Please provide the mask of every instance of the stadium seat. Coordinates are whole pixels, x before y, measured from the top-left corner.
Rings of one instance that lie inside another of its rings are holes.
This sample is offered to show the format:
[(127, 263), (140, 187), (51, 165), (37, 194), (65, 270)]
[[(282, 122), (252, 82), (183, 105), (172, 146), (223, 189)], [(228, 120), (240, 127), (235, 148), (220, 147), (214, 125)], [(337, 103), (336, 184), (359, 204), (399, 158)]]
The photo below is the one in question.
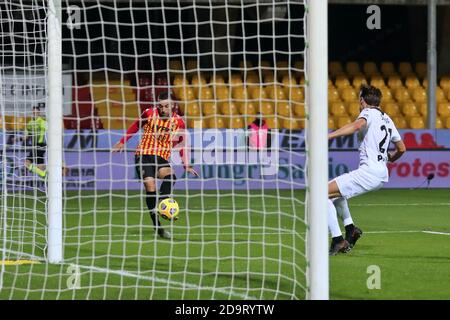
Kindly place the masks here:
[(273, 73), (270, 73), (266, 72), (263, 77), (264, 81), (264, 82), (266, 85), (270, 85), (276, 83), (275, 76)]
[(280, 121), (278, 117), (274, 116), (267, 116), (263, 118), (265, 120), (268, 127), (272, 129), (279, 129), (280, 127)]
[(357, 90), (359, 90), (360, 86), (363, 84), (367, 84), (367, 83), (366, 79), (364, 75), (358, 75), (353, 78), (352, 83), (353, 87)]
[(436, 129), (443, 129), (443, 122), (441, 118), (440, 117), (436, 117), (436, 121), (435, 125)]
[(253, 67), (253, 63), (251, 61), (247, 60), (242, 60), (241, 62), (240, 60), (239, 67), (241, 69), (248, 69)]
[(296, 130), (300, 129), (300, 123), (298, 119), (294, 118), (283, 118), (281, 122), (284, 129), (292, 130)]
[(339, 89), (351, 86), (349, 81), (347, 77), (343, 75), (339, 75), (341, 76), (337, 76), (335, 82), (336, 87)]
[(402, 87), (399, 87), (395, 89), (395, 91), (394, 96), (397, 101), (401, 103), (406, 101), (410, 101), (411, 99), (411, 98), (406, 88)]
[(409, 119), (409, 127), (412, 129), (424, 129), (425, 127), (425, 123), (422, 117), (420, 116), (414, 116)]
[(296, 61), (294, 64), (294, 68), (299, 70), (301, 72), (305, 71), (304, 70), (304, 61)]
[(402, 105), (402, 113), (407, 117), (409, 117), (418, 116), (419, 114), (416, 104), (412, 102), (404, 102)]
[(358, 95), (355, 90), (351, 87), (348, 87), (340, 89), (340, 95), (343, 101), (348, 102), (357, 101), (358, 99)]
[(437, 109), (437, 113), (438, 111), (439, 116), (444, 117), (442, 118), (450, 117), (450, 102), (448, 103), (442, 103), (438, 104)]
[(446, 129), (450, 129), (450, 117), (446, 117), (448, 118), (445, 118), (444, 124)]
[(393, 63), (391, 62), (382, 62), (380, 67), (382, 75), (385, 77), (387, 77), (395, 75), (396, 73), (395, 67)]
[(242, 115), (254, 115), (259, 111), (258, 108), (258, 104), (254, 102), (250, 101), (243, 101), (237, 104), (238, 106), (239, 113)]
[(446, 88), (448, 89), (444, 89), (444, 92), (446, 97), (449, 102), (450, 100), (450, 88)]
[(402, 116), (395, 116), (391, 118), (393, 120), (395, 125), (397, 129), (406, 129), (407, 127), (407, 123), (404, 117)]
[(403, 84), (400, 77), (396, 75), (392, 75), (394, 76), (389, 76), (388, 83), (388, 87), (392, 90), (403, 86)]
[(377, 66), (375, 62), (365, 62), (363, 65), (363, 70), (364, 74), (368, 77), (372, 77), (374, 75), (379, 73), (378, 70)]
[(232, 117), (227, 121), (228, 123), (228, 127), (231, 129), (239, 129), (244, 128), (245, 125), (244, 120), (242, 117)]
[(337, 116), (336, 118), (335, 116), (335, 121), (337, 128), (340, 128), (348, 124), (352, 123), (352, 121), (349, 116)]
[(244, 101), (248, 99), (248, 93), (247, 89), (243, 86), (237, 86), (239, 87), (234, 87), (232, 90), (232, 98), (238, 101)]
[(361, 71), (358, 63), (354, 61), (350, 61), (346, 63), (345, 68), (348, 75), (352, 77), (358, 74), (361, 74)]
[(229, 119), (230, 118), (218, 115), (217, 116), (209, 117), (211, 118), (207, 119), (208, 125), (209, 128), (224, 129), (228, 127), (228, 121)]
[(239, 110), (237, 106), (234, 102), (230, 101), (231, 102), (223, 102), (219, 104), (219, 109), (222, 115), (235, 115), (239, 114)]
[(210, 84), (213, 86), (225, 85), (226, 83), (224, 77), (221, 75), (214, 75), (210, 78), (209, 83)]
[(446, 99), (444, 91), (439, 87), (437, 87), (436, 90), (436, 102), (438, 103), (442, 103), (447, 101), (447, 99)]
[(388, 102), (390, 103), (386, 103), (382, 108), (390, 117), (399, 115), (400, 111), (400, 109), (397, 103), (395, 102)]
[(350, 116), (351, 118), (355, 119), (360, 113), (360, 103), (358, 102), (351, 102), (347, 104), (347, 112)]
[(186, 116), (200, 116), (200, 108), (197, 102), (190, 102), (186, 104), (184, 108), (184, 112)]
[(243, 85), (243, 81), (242, 80), (241, 75), (237, 74), (233, 74), (229, 80), (229, 85), (232, 87), (237, 86), (241, 86)]
[(340, 97), (339, 92), (335, 87), (330, 88), (329, 86), (328, 91), (328, 101), (331, 102), (336, 102), (340, 101)]
[(194, 91), (191, 87), (184, 87), (180, 90), (178, 91), (177, 96), (181, 103), (185, 103), (190, 102), (195, 100), (195, 96)]
[(260, 83), (260, 79), (259, 76), (256, 72), (248, 72), (245, 80), (246, 84), (258, 84)]
[(272, 115), (274, 115), (274, 108), (273, 103), (266, 101), (264, 101), (260, 103), (259, 110), (260, 113), (267, 116)]
[(276, 62), (276, 67), (275, 71), (277, 75), (278, 79), (280, 79), (286, 75), (288, 74), (289, 66), (289, 65), (288, 61), (284, 60), (282, 60)]
[(276, 102), (275, 105), (275, 109), (277, 114), (281, 116), (288, 117), (292, 117), (293, 115), (293, 110), (291, 106), (286, 102)]
[(182, 70), (182, 64), (180, 60), (170, 60), (169, 63), (169, 67), (170, 71), (177, 71)]
[(296, 116), (301, 117), (305, 117), (306, 113), (305, 107), (304, 103), (294, 103), (293, 106), (294, 112)]
[(198, 88), (197, 97), (200, 101), (210, 101), (214, 99), (214, 96), (213, 91), (211, 88), (204, 86)]
[(203, 115), (207, 116), (212, 115), (218, 114), (218, 108), (216, 103), (214, 102), (206, 102), (202, 103), (202, 109)]
[(329, 116), (328, 119), (328, 129), (336, 130), (334, 129), (336, 129), (335, 125), (334, 118)]
[(427, 94), (425, 89), (421, 87), (416, 87), (418, 88), (413, 89), (412, 96), (413, 100), (417, 103), (423, 103), (427, 101)]
[(423, 117), (426, 117), (428, 113), (428, 107), (427, 103), (419, 103), (418, 105), (418, 109), (420, 113)]
[(188, 128), (208, 128), (208, 124), (209, 125), (206, 119), (202, 117), (187, 117), (187, 124)]
[(330, 109), (330, 113), (334, 116), (346, 116), (347, 114), (346, 107), (345, 109), (345, 104), (342, 102), (332, 102), (329, 108)]
[(286, 92), (289, 88), (298, 86), (297, 82), (295, 78), (288, 75), (284, 75), (282, 79), (282, 83), (285, 89)]
[(380, 89), (382, 93), (382, 102), (392, 102), (394, 100), (392, 94), (391, 90), (387, 87), (381, 87)]
[(427, 64), (423, 62), (419, 62), (415, 64), (415, 71), (419, 78), (424, 79), (427, 75)]
[(270, 99), (277, 100), (286, 100), (286, 95), (283, 87), (279, 85), (275, 84), (271, 85), (270, 85), (265, 88), (266, 92), (266, 93)]
[(252, 99), (257, 100), (267, 99), (267, 95), (264, 88), (259, 86), (254, 88), (253, 88), (251, 92), (250, 91), (250, 95)]
[(188, 60), (186, 63), (186, 70), (191, 71), (195, 71), (198, 67), (198, 65), (197, 60)]
[(450, 89), (450, 76), (444, 76), (440, 79), (439, 84), (442, 89)]
[(289, 100), (296, 102), (304, 102), (305, 99), (304, 98), (303, 88), (299, 87), (293, 87), (287, 92), (286, 93), (286, 98)]
[(370, 84), (375, 87), (380, 88), (385, 87), (385, 83), (383, 77), (379, 75), (373, 75), (371, 78)]
[(405, 78), (406, 77), (410, 75), (413, 75), (414, 73), (410, 62), (400, 62), (399, 67), (399, 71), (401, 76)]
[[(230, 97), (230, 92), (227, 86), (223, 85), (219, 85), (215, 87), (214, 86), (215, 98), (215, 99), (221, 102), (222, 102), (229, 99)], [(235, 87), (234, 89), (236, 89)]]
[(405, 85), (408, 89), (415, 88), (416, 88), (420, 87), (420, 82), (416, 76), (414, 75), (410, 75), (408, 76), (407, 76), (405, 81)]
[(342, 75), (344, 72), (343, 68), (341, 63), (337, 61), (333, 61), (329, 63), (329, 72), (330, 74), (333, 78), (339, 75)]

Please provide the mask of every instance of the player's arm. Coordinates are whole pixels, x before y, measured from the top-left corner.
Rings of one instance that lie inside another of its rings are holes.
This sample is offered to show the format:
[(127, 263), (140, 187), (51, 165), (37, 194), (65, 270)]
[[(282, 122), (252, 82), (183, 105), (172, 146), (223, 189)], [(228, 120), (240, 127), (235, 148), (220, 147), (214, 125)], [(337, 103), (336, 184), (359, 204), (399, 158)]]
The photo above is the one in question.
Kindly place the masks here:
[(184, 121), (180, 118), (179, 123), (179, 130), (176, 136), (173, 141), (173, 147), (179, 146), (176, 148), (179, 149), (179, 153), (183, 163), (183, 165), (186, 171), (194, 175), (195, 176), (199, 176), (199, 175), (196, 171), (190, 164), (190, 148), (188, 144), (187, 135), (188, 134), (185, 127)]
[(358, 131), (364, 127), (367, 123), (367, 119), (360, 117), (362, 118), (359, 118), (353, 122), (344, 126), (341, 128), (328, 134), (328, 139), (333, 139), (341, 136), (345, 136), (350, 135)]
[(124, 144), (137, 132), (139, 131), (143, 124), (146, 118), (147, 119), (151, 114), (152, 110), (151, 109), (147, 109), (141, 114), (140, 118), (137, 119), (131, 124), (126, 133), (120, 140), (120, 141), (115, 144), (112, 149), (112, 152), (119, 152), (123, 151)]
[(391, 162), (393, 162), (400, 158), (406, 151), (406, 147), (402, 140), (398, 140), (400, 141), (394, 142), (395, 146), (395, 150), (390, 152), (388, 152), (388, 160)]

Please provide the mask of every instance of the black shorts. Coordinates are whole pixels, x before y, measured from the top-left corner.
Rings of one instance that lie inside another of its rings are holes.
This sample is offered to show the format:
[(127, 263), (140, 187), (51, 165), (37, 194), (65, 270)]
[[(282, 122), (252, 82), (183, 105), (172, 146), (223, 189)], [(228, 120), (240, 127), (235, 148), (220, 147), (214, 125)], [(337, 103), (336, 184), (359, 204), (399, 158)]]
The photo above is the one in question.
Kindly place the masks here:
[(170, 167), (170, 163), (162, 157), (154, 155), (135, 155), (136, 173), (140, 179), (144, 179), (148, 177), (156, 178), (158, 173), (159, 169), (166, 167)]
[(35, 164), (44, 164), (45, 162), (46, 145), (45, 144), (41, 144), (39, 145), (31, 146), (27, 156), (27, 160)]

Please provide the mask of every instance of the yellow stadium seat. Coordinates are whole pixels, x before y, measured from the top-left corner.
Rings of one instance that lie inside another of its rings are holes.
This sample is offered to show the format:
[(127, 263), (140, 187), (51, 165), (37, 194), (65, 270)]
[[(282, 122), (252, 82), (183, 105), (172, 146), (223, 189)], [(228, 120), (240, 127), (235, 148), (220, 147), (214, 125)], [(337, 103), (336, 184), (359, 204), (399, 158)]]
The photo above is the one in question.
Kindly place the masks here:
[(275, 79), (275, 75), (272, 73), (265, 73), (263, 77), (264, 79), (264, 83), (267, 85), (274, 84), (276, 82)]
[(194, 100), (195, 100), (195, 96), (194, 91), (191, 87), (183, 87), (178, 93), (178, 99), (183, 103), (190, 102)]
[(200, 108), (197, 102), (189, 102), (191, 103), (187, 103), (184, 108), (184, 113), (185, 111), (186, 116), (200, 116)]
[(436, 90), (436, 101), (437, 103), (441, 103), (446, 102), (447, 99), (445, 98), (445, 94), (443, 90), (441, 88), (437, 87)]
[(333, 117), (329, 116), (328, 119), (328, 129), (332, 129), (332, 130), (336, 129), (334, 119)]
[(304, 102), (304, 97), (303, 88), (299, 87), (292, 87), (294, 88), (289, 88), (291, 89), (287, 91), (286, 94), (287, 99), (296, 102)]
[(239, 66), (240, 69), (244, 69), (251, 68), (253, 67), (253, 63), (251, 61), (247, 60), (242, 60), (244, 61), (240, 61)]
[(337, 126), (337, 128), (340, 128), (348, 124), (352, 123), (352, 121), (349, 116), (339, 116), (335, 117), (335, 122)]
[(440, 117), (436, 117), (436, 120), (435, 125), (436, 129), (442, 129), (443, 127), (443, 122), (441, 118)]
[(424, 129), (425, 127), (425, 123), (422, 117), (420, 116), (414, 116), (409, 119), (409, 127), (412, 129)]
[(388, 80), (388, 87), (392, 90), (403, 86), (403, 84), (400, 77), (396, 75), (392, 76), (390, 76)]
[(427, 116), (428, 112), (428, 107), (427, 103), (421, 103), (418, 105), (418, 109), (421, 115), (425, 117)]
[(425, 89), (421, 87), (416, 87), (418, 88), (413, 89), (412, 93), (412, 97), (415, 102), (418, 103), (422, 103), (427, 101), (427, 94)]
[(209, 84), (210, 84), (214, 86), (225, 85), (226, 83), (224, 77), (221, 75), (213, 75), (210, 79)]
[(233, 74), (229, 80), (229, 84), (232, 86), (242, 86), (243, 84), (243, 82), (240, 74)]
[(182, 70), (182, 64), (180, 60), (170, 60), (169, 65), (170, 72), (171, 71), (177, 71)]
[(242, 115), (255, 115), (258, 111), (258, 107), (257, 103), (250, 101), (245, 101), (238, 103), (238, 105), (239, 113)]
[(268, 117), (264, 117), (264, 119), (269, 128), (274, 129), (279, 129), (280, 127), (280, 121), (278, 117), (276, 116), (266, 116)]
[(273, 103), (266, 101), (265, 102), (261, 102), (259, 107), (260, 109), (260, 113), (264, 115), (274, 115), (274, 108)]
[(395, 66), (394, 65), (392, 62), (382, 62), (381, 65), (380, 70), (381, 68), (381, 73), (386, 77), (388, 77), (396, 74)]
[(448, 100), (450, 101), (450, 88), (446, 88), (448, 89), (444, 89), (444, 92), (447, 99)]
[(422, 84), (423, 87), (426, 88), (428, 87), (428, 81), (425, 77), (425, 79), (423, 79)]
[(212, 115), (218, 114), (218, 108), (216, 103), (212, 102), (204, 102), (206, 103), (202, 103), (202, 107), (203, 115), (207, 116)]
[(295, 77), (292, 77), (288, 75), (285, 75), (282, 79), (282, 83), (286, 92), (289, 88), (293, 87), (297, 87), (298, 85), (296, 80)]
[(245, 125), (244, 120), (242, 117), (232, 117), (228, 120), (229, 128), (232, 129), (239, 129), (244, 128)]
[(332, 87), (333, 88), (328, 88), (328, 101), (331, 102), (336, 102), (340, 101), (340, 97), (339, 92), (336, 88)]
[(365, 74), (369, 77), (371, 77), (373, 75), (378, 74), (378, 70), (377, 66), (375, 62), (365, 62), (363, 65), (363, 70), (364, 74)]
[(355, 76), (352, 81), (352, 84), (354, 88), (359, 90), (359, 89), (362, 84), (367, 84), (367, 83), (366, 79), (364, 75), (357, 75), (359, 76)]
[(420, 87), (420, 82), (416, 76), (412, 75), (408, 76), (407, 75), (405, 82), (405, 86), (408, 88), (416, 88)]
[(444, 89), (450, 89), (450, 76), (444, 76), (440, 79), (439, 83), (441, 88)]
[(175, 87), (188, 86), (188, 79), (185, 77), (181, 75), (178, 75), (174, 77), (173, 82), (173, 86)]
[(392, 119), (397, 129), (403, 129), (407, 128), (407, 123), (404, 117), (402, 116), (393, 116)]
[(402, 112), (406, 117), (410, 117), (419, 115), (419, 113), (416, 104), (412, 102), (406, 102), (402, 104)]
[(446, 129), (450, 129), (450, 117), (447, 117), (444, 122), (445, 126)]
[(255, 100), (267, 99), (267, 95), (264, 88), (262, 87), (256, 87), (254, 88), (253, 88), (250, 94), (251, 98)]
[(438, 104), (437, 109), (437, 113), (438, 111), (439, 116), (444, 117), (442, 118), (450, 117), (450, 102), (448, 103), (442, 103)]
[(331, 75), (331, 76), (336, 77), (334, 76), (340, 75), (344, 73), (341, 63), (336, 61), (333, 61), (329, 63), (329, 71)]
[(298, 119), (294, 118), (286, 118), (282, 119), (282, 125), (284, 129), (292, 130), (296, 130), (300, 129), (300, 122)]
[(295, 103), (293, 106), (294, 112), (296, 116), (301, 117), (305, 117), (306, 113), (305, 106), (303, 103)]
[(379, 88), (385, 87), (385, 83), (383, 78), (382, 77), (378, 75), (375, 75), (371, 77), (370, 85), (371, 83), (371, 85), (376, 87)]
[(219, 106), (220, 112), (224, 115), (235, 115), (239, 114), (239, 110), (237, 106), (234, 102), (222, 102), (224, 103), (220, 103)]
[(388, 102), (390, 103), (386, 103), (383, 109), (390, 117), (399, 115), (400, 111), (400, 109), (397, 103), (393, 102)]
[(198, 91), (198, 95), (197, 98), (201, 101), (210, 101), (214, 99), (214, 96), (213, 91), (211, 88), (207, 87), (200, 87)]
[(232, 90), (232, 98), (236, 100), (237, 101), (246, 101), (248, 98), (248, 92), (246, 88), (242, 86), (237, 86), (239, 87), (234, 87)]
[(224, 85), (220, 85), (214, 88), (215, 96), (216, 100), (218, 100), (222, 102), (225, 100), (228, 100), (230, 97), (230, 93), (228, 87), (227, 87)]
[(192, 129), (195, 128), (208, 128), (208, 123), (206, 119), (201, 117), (187, 117), (187, 126)]
[(399, 87), (395, 89), (395, 91), (394, 96), (397, 101), (401, 103), (401, 102), (410, 101), (411, 99), (409, 93), (406, 88), (402, 87)]
[(358, 101), (358, 95), (356, 91), (351, 87), (347, 87), (340, 90), (340, 94), (343, 101), (348, 102), (354, 101)]
[(412, 63), (406, 62), (400, 62), (399, 67), (399, 71), (402, 77), (406, 77), (410, 75), (414, 74), (411, 64)]
[(351, 102), (347, 104), (347, 111), (349, 115), (353, 118), (356, 118), (360, 113), (360, 103), (358, 102)]
[(277, 85), (273, 84), (275, 85), (270, 85), (266, 87), (266, 92), (270, 99), (277, 100), (286, 100), (286, 96), (284, 90), (280, 85)]
[(224, 129), (228, 127), (228, 122), (229, 118), (222, 116), (214, 116), (207, 119), (209, 129), (210, 128)]
[[(305, 86), (306, 82), (304, 76), (302, 75), (299, 79), (298, 83), (300, 84), (298, 85)], [(330, 81), (332, 80), (328, 80), (328, 83), (332, 82)]]
[(330, 113), (335, 116), (346, 116), (347, 114), (346, 107), (345, 109), (345, 104), (342, 102), (333, 102), (330, 106)]
[(380, 89), (382, 93), (382, 101), (385, 102), (389, 102), (393, 101), (393, 98), (391, 90), (387, 87), (382, 87)]
[(286, 117), (291, 117), (293, 114), (293, 110), (291, 106), (286, 102), (278, 102), (276, 103), (275, 104), (275, 109), (277, 113), (277, 114)]
[(289, 69), (289, 65), (288, 61), (284, 60), (280, 61), (277, 61), (276, 65), (276, 69), (275, 70), (277, 75), (279, 79), (287, 75)]
[(427, 64), (423, 62), (417, 62), (415, 66), (415, 71), (419, 78), (425, 78), (427, 75)]
[(351, 86), (349, 80), (346, 76), (342, 75), (338, 76), (337, 75), (335, 83), (336, 87), (340, 89), (341, 88), (349, 87)]
[(188, 60), (186, 63), (186, 69), (190, 71), (196, 70), (198, 67), (198, 65), (197, 60)]
[(304, 70), (304, 62), (302, 61), (296, 61), (294, 64), (294, 68), (299, 70), (302, 71)]
[(346, 71), (349, 75), (353, 77), (354, 75), (362, 73), (361, 72), (361, 71), (358, 63), (353, 61), (349, 61), (351, 62), (347, 62), (345, 67)]

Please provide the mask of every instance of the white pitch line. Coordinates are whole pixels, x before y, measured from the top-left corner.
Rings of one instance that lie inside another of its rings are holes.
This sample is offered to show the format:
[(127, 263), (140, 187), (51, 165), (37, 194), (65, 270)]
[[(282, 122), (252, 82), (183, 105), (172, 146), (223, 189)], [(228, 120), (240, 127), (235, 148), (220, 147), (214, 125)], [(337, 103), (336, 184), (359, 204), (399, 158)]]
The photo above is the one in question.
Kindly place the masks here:
[(445, 235), (450, 236), (450, 233), (443, 232), (427, 231), (422, 231), (423, 233), (432, 234), (441, 235)]
[(229, 290), (219, 288), (209, 287), (202, 287), (191, 283), (174, 281), (175, 280), (168, 280), (161, 278), (150, 276), (146, 276), (133, 273), (127, 271), (119, 270), (114, 270), (92, 266), (78, 265), (74, 265), (84, 269), (104, 273), (116, 274), (124, 277), (128, 277), (156, 282), (163, 283), (172, 286), (178, 286), (183, 289), (187, 288), (188, 289), (205, 290), (233, 296), (246, 300), (257, 300), (257, 297), (250, 296)]

